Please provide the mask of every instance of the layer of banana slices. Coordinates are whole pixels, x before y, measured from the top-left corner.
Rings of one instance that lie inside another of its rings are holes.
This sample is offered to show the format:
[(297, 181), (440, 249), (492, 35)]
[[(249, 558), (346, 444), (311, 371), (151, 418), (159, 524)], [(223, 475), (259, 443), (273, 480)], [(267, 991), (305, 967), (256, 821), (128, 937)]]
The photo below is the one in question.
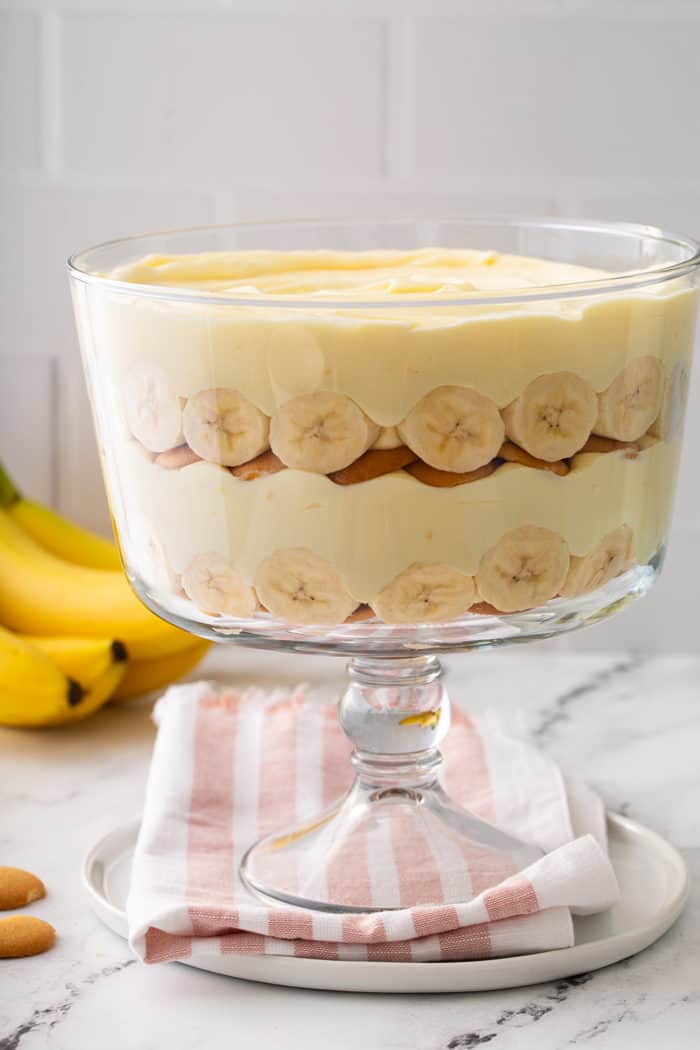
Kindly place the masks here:
[(555, 597), (576, 597), (596, 590), (634, 565), (632, 554), (633, 531), (626, 523), (603, 537), (585, 557), (571, 556), (564, 538), (551, 530), (533, 525), (523, 525), (504, 534), (481, 558), (475, 577), (444, 563), (414, 562), (392, 579), (366, 607), (353, 598), (336, 567), (309, 550), (301, 547), (277, 550), (259, 565), (251, 587), (226, 559), (214, 552), (195, 556), (181, 577), (182, 594), (207, 615), (249, 618), (260, 610), (292, 625), (333, 626), (374, 616), (385, 623), (399, 625), (449, 622), (468, 613), (513, 613), (539, 608)]
[(325, 390), (296, 396), (284, 402), (270, 419), (237, 389), (221, 388), (203, 389), (184, 399), (174, 394), (165, 371), (152, 361), (139, 364), (127, 374), (122, 391), (127, 429), (147, 457), (164, 469), (178, 469), (203, 460), (229, 468), (238, 479), (251, 480), (287, 468), (325, 475), (339, 485), (357, 484), (402, 469), (423, 483), (443, 488), (468, 483), (488, 475), (504, 461), (566, 475), (571, 457), (582, 451), (611, 451), (632, 446), (648, 432), (666, 441), (677, 436), (687, 394), (688, 374), (686, 366), (677, 366), (668, 378), (657, 358), (646, 356), (631, 360), (608, 387), (599, 393), (574, 372), (564, 371), (538, 376), (512, 403), (499, 410), (495, 402), (474, 388), (452, 385), (439, 386), (423, 397), (396, 427), (379, 427), (349, 396)]

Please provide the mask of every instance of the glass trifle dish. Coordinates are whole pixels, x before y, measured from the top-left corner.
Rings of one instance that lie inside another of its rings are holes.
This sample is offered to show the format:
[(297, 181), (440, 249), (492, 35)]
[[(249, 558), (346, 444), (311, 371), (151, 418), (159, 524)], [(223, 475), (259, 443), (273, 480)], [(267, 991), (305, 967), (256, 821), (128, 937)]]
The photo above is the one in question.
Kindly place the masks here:
[(676, 479), (697, 305), (698, 246), (647, 226), (494, 219), (421, 222), (252, 224), (155, 234), (107, 244), (73, 257), (70, 266), (77, 321), (112, 514), (127, 575), (140, 598), (159, 615), (201, 636), (255, 647), (350, 655), (350, 682), (340, 702), (340, 722), (354, 745), (355, 785), (333, 808), (302, 828), (283, 829), (254, 846), (243, 861), (242, 878), (255, 893), (321, 910), (393, 908), (393, 900), (333, 899), (323, 874), (328, 860), (398, 813), (449, 870), (450, 857), (470, 849), (492, 855), (494, 884), (540, 853), (456, 806), (441, 787), (439, 743), (450, 727), (449, 701), (440, 677), (439, 653), (546, 637), (598, 621), (649, 589), (662, 565)]

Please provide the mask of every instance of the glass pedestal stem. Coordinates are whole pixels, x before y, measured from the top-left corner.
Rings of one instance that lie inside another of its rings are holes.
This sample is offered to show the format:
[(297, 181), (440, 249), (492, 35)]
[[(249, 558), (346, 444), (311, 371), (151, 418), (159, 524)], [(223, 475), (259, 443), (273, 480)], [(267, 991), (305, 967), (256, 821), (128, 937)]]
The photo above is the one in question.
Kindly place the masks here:
[(466, 900), (541, 857), (541, 850), (516, 839), (460, 807), (446, 794), (440, 779), (442, 759), (438, 746), (450, 729), (450, 702), (443, 683), (440, 662), (433, 655), (398, 659), (354, 658), (349, 665), (350, 682), (339, 703), (339, 723), (354, 747), (351, 758), (356, 778), (350, 790), (330, 810), (300, 827), (283, 830), (258, 842), (244, 857), (241, 874), (244, 882), (256, 893), (272, 900), (322, 911), (375, 911)]

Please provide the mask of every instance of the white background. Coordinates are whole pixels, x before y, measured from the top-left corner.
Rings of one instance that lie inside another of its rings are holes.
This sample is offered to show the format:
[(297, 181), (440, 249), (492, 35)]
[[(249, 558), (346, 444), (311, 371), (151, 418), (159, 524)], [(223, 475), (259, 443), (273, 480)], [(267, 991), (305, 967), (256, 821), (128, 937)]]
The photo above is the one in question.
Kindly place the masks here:
[[(630, 219), (700, 236), (700, 4), (694, 0), (405, 0), (65, 0), (0, 1), (0, 312), (0, 452), (27, 491), (90, 526), (109, 528), (74, 333), (63, 261), (70, 252), (121, 235), (172, 226), (262, 218), (510, 211)], [(570, 646), (700, 650), (700, 497), (697, 459), (700, 447), (700, 370), (694, 385), (671, 552), (666, 571), (653, 596), (610, 624), (571, 638)]]

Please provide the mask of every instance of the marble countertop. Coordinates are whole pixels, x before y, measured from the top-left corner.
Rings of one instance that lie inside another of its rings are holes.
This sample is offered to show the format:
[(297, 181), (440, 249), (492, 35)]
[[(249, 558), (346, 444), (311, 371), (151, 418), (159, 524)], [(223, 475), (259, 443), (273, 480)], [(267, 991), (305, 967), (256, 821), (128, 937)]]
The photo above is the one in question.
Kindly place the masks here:
[[(80, 886), (79, 867), (87, 848), (110, 828), (139, 812), (154, 732), (147, 701), (111, 708), (68, 730), (35, 732), (0, 729), (0, 854), (3, 862), (29, 868), (45, 879), (49, 895), (30, 909), (56, 926), (59, 940), (52, 951), (34, 958), (0, 961), (0, 1050), (221, 1050), (223, 1046), (246, 1050), (281, 1045), (287, 1050), (445, 1050), (489, 1046), (489, 1050), (562, 1050), (571, 1047), (689, 1050), (697, 1045), (700, 1012), (700, 658), (691, 656), (643, 657), (621, 653), (573, 654), (542, 647), (516, 652), (467, 655), (447, 661), (451, 694), (476, 710), (487, 704), (523, 714), (528, 733), (568, 769), (591, 782), (613, 809), (636, 818), (669, 838), (685, 855), (696, 881), (688, 907), (676, 926), (648, 951), (616, 966), (568, 980), (504, 992), (440, 996), (373, 996), (293, 990), (219, 977), (176, 964), (145, 968), (130, 957), (128, 946), (93, 917)], [(342, 661), (219, 649), (206, 659), (206, 676), (270, 686), (304, 679), (326, 699), (338, 693), (343, 673)]]

